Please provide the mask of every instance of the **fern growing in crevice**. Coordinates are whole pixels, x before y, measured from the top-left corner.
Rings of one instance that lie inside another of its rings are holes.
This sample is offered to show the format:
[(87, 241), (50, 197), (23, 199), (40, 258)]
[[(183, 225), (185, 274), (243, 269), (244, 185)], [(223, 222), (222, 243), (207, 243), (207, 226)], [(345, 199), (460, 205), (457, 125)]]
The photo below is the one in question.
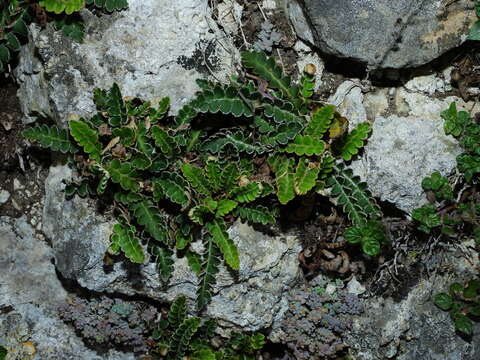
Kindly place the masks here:
[[(324, 105), (313, 99), (313, 77), (305, 78), (300, 87), (294, 85), (273, 59), (259, 53), (243, 53), (242, 58), (247, 71), (252, 71), (258, 82), (234, 77), (228, 85), (199, 81), (201, 92), (180, 110), (175, 118), (167, 117), (169, 98), (163, 98), (156, 109), (148, 102), (123, 98), (117, 84), (108, 90), (93, 90), (98, 112), (89, 119), (76, 119), (69, 122), (70, 134), (55, 127), (39, 127), (26, 130), (24, 136), (54, 150), (70, 153), (82, 153), (73, 162), (89, 181), (84, 182), (82, 194), (87, 195), (95, 188), (98, 195), (113, 194), (113, 207), (121, 221), (115, 226), (111, 251), (115, 253), (123, 252), (133, 262), (156, 261), (160, 279), (167, 284), (173, 270), (173, 256), (185, 257), (198, 278), (197, 309), (203, 310), (212, 297), (216, 274), (222, 259), (231, 270), (238, 271), (241, 267), (241, 255), (227, 230), (236, 218), (252, 223), (273, 224), (279, 217), (279, 208), (299, 196), (308, 196), (314, 192), (331, 188), (332, 196), (344, 210), (360, 235), (353, 240), (360, 238), (364, 251), (374, 256), (380, 247), (372, 243), (381, 238), (382, 228), (377, 226), (372, 236), (372, 221), (380, 218), (381, 214), (365, 185), (345, 167), (344, 162), (351, 159), (364, 145), (370, 130), (370, 124), (361, 124), (348, 133), (345, 129), (349, 122), (329, 105)], [(194, 240), (202, 240), (205, 250), (202, 254), (197, 253), (191, 245)], [(213, 128), (202, 114), (221, 115)], [(68, 186), (70, 195), (74, 194), (74, 183)]]

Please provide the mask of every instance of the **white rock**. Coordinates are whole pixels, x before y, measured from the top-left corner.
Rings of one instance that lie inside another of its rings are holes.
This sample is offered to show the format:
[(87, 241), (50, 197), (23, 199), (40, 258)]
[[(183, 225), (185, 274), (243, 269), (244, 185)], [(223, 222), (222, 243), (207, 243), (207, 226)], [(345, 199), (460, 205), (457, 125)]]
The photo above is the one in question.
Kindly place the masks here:
[(347, 287), (348, 292), (355, 295), (360, 295), (364, 293), (365, 293), (366, 289), (365, 286), (364, 286), (359, 282), (358, 281), (354, 275), (351, 280), (348, 282)]
[(6, 203), (8, 201), (10, 197), (10, 193), (8, 191), (4, 190), (0, 190), (0, 205), (2, 205)]

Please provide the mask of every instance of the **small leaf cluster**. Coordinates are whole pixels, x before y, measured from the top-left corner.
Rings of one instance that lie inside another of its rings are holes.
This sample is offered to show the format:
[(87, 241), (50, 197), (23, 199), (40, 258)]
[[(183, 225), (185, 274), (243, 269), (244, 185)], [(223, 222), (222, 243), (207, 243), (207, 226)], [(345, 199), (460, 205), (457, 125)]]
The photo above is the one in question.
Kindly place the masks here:
[[(233, 77), (228, 85), (198, 80), (201, 91), (173, 117), (168, 117), (169, 99), (164, 97), (156, 106), (138, 99), (124, 99), (116, 83), (109, 90), (94, 89), (94, 98), (98, 112), (89, 119), (82, 118), (69, 120), (69, 133), (56, 127), (39, 126), (24, 131), (24, 137), (44, 147), (73, 154), (78, 173), (84, 175), (78, 187), (67, 185), (68, 194), (111, 196), (118, 221), (113, 230), (111, 254), (122, 253), (133, 262), (155, 261), (162, 282), (167, 283), (173, 271), (173, 255), (186, 257), (192, 269), (198, 275), (197, 310), (203, 310), (212, 297), (215, 280), (222, 259), (231, 270), (241, 269), (239, 251), (226, 230), (236, 218), (263, 225), (275, 223), (279, 215), (279, 207), (298, 197), (329, 189), (333, 200), (342, 207), (357, 232), (348, 237), (352, 243), (359, 243), (367, 254), (376, 255), (387, 237), (378, 221), (382, 214), (365, 185), (345, 165), (363, 146), (371, 128), (366, 122), (347, 132), (346, 120), (330, 105), (324, 105), (312, 99), (312, 79), (293, 84), (273, 59), (257, 52), (243, 52), (243, 65), (254, 74), (245, 78)], [(193, 250), (191, 243), (200, 238), (205, 250), (200, 254)]]
[[(469, 35), (468, 36), (468, 40), (480, 40), (480, 20), (477, 20), (472, 26), (470, 29)], [(480, 19), (480, 0), (474, 0), (475, 2), (475, 8), (476, 14)]]
[(187, 302), (185, 296), (178, 296), (171, 305), (168, 315), (160, 320), (153, 334), (153, 338), (157, 341), (155, 349), (152, 353), (155, 357), (153, 358), (172, 360), (181, 360), (187, 355), (189, 359), (196, 360), (254, 360), (257, 352), (263, 348), (265, 341), (264, 336), (259, 333), (251, 335), (247, 335), (235, 333), (218, 349), (213, 346), (211, 341), (214, 336), (216, 325), (215, 321), (211, 319), (203, 320), (198, 317), (187, 317)]
[(28, 34), (27, 25), (30, 19), (29, 10), (29, 5), (28, 1), (18, 0), (9, 0), (0, 5), (0, 73), (1, 73), (7, 70), (7, 66), (14, 57), (14, 53), (18, 52), (22, 42)]
[(455, 136), (465, 151), (457, 157), (457, 166), (459, 171), (463, 176), (463, 181), (458, 185), (463, 186), (461, 194), (457, 194), (449, 183), (448, 178), (441, 175), (438, 171), (423, 179), (422, 186), (426, 192), (430, 203), (414, 210), (411, 217), (418, 222), (418, 229), (426, 233), (438, 232), (449, 237), (456, 237), (460, 234), (473, 237), (476, 241), (480, 243), (480, 201), (478, 193), (478, 174), (480, 170), (480, 125), (475, 122), (466, 111), (457, 111), (456, 104), (452, 103), (449, 108), (441, 113), (444, 123), (445, 133)]
[(480, 281), (478, 278), (470, 280), (464, 284), (456, 282), (451, 284), (447, 293), (439, 293), (435, 295), (434, 301), (437, 306), (444, 311), (448, 311), (454, 323), (455, 329), (460, 332), (467, 335), (472, 335), (475, 320), (476, 323), (480, 318)]

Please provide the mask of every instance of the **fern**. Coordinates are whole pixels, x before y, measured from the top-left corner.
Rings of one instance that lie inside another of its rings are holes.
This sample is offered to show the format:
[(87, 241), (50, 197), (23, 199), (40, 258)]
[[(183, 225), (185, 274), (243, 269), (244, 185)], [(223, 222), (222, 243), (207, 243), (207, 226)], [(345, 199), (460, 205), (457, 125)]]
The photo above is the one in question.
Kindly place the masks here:
[(271, 224), (275, 223), (276, 217), (279, 215), (275, 212), (263, 206), (259, 205), (254, 207), (250, 206), (241, 205), (236, 208), (234, 212), (234, 215), (239, 217), (252, 223), (259, 223), (264, 225)]
[(121, 203), (125, 205), (128, 205), (132, 203), (137, 202), (142, 200), (142, 196), (138, 194), (130, 192), (126, 193), (119, 192), (115, 193), (114, 198), (116, 201)]
[(295, 122), (300, 123), (304, 120), (299, 116), (300, 115), (295, 114), (293, 107), (291, 103), (288, 109), (282, 108), (278, 106), (269, 104), (264, 104), (264, 116), (270, 117), (274, 119), (275, 123), (279, 124)]
[(88, 4), (96, 4), (94, 5), (100, 8), (104, 8), (106, 11), (111, 12), (124, 9), (128, 7), (128, 3), (127, 0), (86, 0), (84, 1)]
[(266, 56), (264, 53), (252, 51), (243, 51), (241, 54), (242, 60), (242, 64), (247, 68), (251, 69), (254, 74), (267, 81), (270, 87), (275, 89), (279, 89), (283, 94), (289, 98), (295, 98), (298, 92), (298, 88), (294, 86), (291, 86), (291, 80), (289, 76), (284, 76), (282, 70), (275, 62), (274, 58)]
[(189, 345), (190, 341), (193, 336), (197, 331), (201, 323), (201, 319), (196, 317), (195, 317), (184, 320), (183, 322), (178, 328), (175, 332), (170, 344), (168, 354), (172, 354), (172, 359), (178, 360), (182, 360)]
[(363, 223), (369, 218), (375, 219), (380, 217), (381, 213), (378, 207), (375, 203), (370, 194), (365, 183), (361, 182), (359, 176), (354, 176), (351, 169), (345, 169), (343, 165), (339, 165), (335, 167), (336, 173), (328, 178), (327, 185), (331, 187), (331, 192), (333, 196), (343, 208), (354, 225), (359, 225)]
[(74, 12), (78, 11), (84, 7), (84, 0), (44, 0), (39, 2), (39, 5), (43, 7), (48, 11), (57, 14), (66, 13), (68, 16)]
[(195, 190), (201, 194), (205, 195), (209, 195), (210, 193), (209, 185), (208, 181), (205, 177), (203, 170), (195, 166), (185, 163), (181, 167), (182, 172), (184, 176)]
[(317, 138), (312, 136), (306, 135), (305, 136), (297, 135), (293, 143), (288, 144), (285, 150), (288, 153), (294, 153), (299, 156), (305, 155), (309, 156), (316, 155), (321, 155), (325, 148), (325, 143)]
[(230, 239), (226, 230), (226, 226), (223, 220), (216, 219), (206, 224), (206, 228), (212, 237), (212, 241), (217, 245), (222, 253), (226, 263), (234, 270), (239, 270), (240, 264), (238, 252), (237, 248), (231, 239)]
[(170, 238), (167, 225), (166, 220), (160, 213), (157, 207), (156, 207), (151, 203), (147, 201), (141, 201), (143, 202), (136, 203), (130, 206), (130, 208), (133, 212), (135, 217), (140, 225), (144, 226), (148, 233), (156, 240), (166, 245), (169, 245)]
[(150, 130), (152, 135), (155, 140), (155, 144), (162, 152), (166, 154), (170, 154), (174, 152), (176, 145), (175, 139), (171, 136), (164, 130), (158, 126), (154, 125)]
[(176, 327), (177, 327), (183, 323), (187, 316), (187, 310), (186, 297), (184, 296), (178, 296), (173, 302), (170, 307), (170, 310), (168, 314), (168, 321), (171, 326)]
[(173, 173), (164, 174), (162, 178), (157, 178), (153, 180), (155, 187), (160, 186), (163, 194), (171, 201), (180, 205), (182, 209), (186, 209), (189, 205), (191, 200), (190, 198), (190, 194), (187, 188), (188, 184), (182, 177), (177, 174)]
[(324, 135), (329, 128), (335, 115), (335, 107), (331, 105), (326, 105), (324, 106), (315, 108), (311, 114), (311, 118), (304, 132), (305, 135), (310, 135), (320, 137)]
[(131, 261), (135, 263), (144, 263), (145, 257), (142, 248), (140, 244), (140, 240), (135, 235), (136, 231), (135, 227), (127, 225), (128, 226), (124, 226), (120, 224), (116, 224), (113, 228), (114, 233), (111, 237), (112, 247), (115, 253), (117, 249), (121, 249), (127, 258)]
[(40, 126), (34, 127), (27, 129), (22, 132), (22, 136), (28, 139), (28, 140), (38, 142), (40, 146), (45, 148), (49, 148), (54, 151), (59, 151), (63, 153), (74, 153), (78, 152), (78, 148), (70, 140), (67, 131), (59, 128), (55, 126), (50, 127), (46, 125), (42, 125)]
[(136, 192), (140, 189), (140, 187), (135, 171), (130, 163), (123, 163), (118, 159), (114, 159), (108, 164), (106, 168), (111, 177), (112, 181), (119, 184), (124, 190)]
[(155, 261), (160, 278), (164, 284), (168, 282), (173, 272), (174, 268), (174, 261), (172, 258), (173, 252), (169, 249), (165, 248), (155, 245), (151, 245), (150, 248), (151, 253), (154, 257), (154, 261)]
[(294, 185), (295, 183), (293, 165), (294, 167), (294, 159), (283, 156), (275, 156), (268, 159), (269, 164), (271, 168), (275, 174), (275, 178), (277, 189), (277, 195), (278, 199), (281, 204), (286, 204), (295, 197)]
[(218, 201), (218, 204), (215, 215), (217, 217), (222, 217), (228, 214), (237, 207), (238, 203), (237, 201), (226, 199)]
[(304, 195), (310, 191), (316, 184), (320, 168), (316, 165), (308, 162), (307, 158), (301, 158), (298, 163), (295, 173), (294, 178), (294, 185), (295, 193), (299, 195)]
[(238, 90), (232, 87), (223, 88), (222, 86), (217, 86), (212, 89), (206, 90), (199, 94), (195, 100), (190, 103), (190, 106), (194, 108), (196, 111), (204, 113), (216, 113), (220, 112), (225, 115), (231, 114), (236, 117), (243, 116), (249, 117), (254, 115), (251, 108), (251, 104), (247, 104), (243, 98), (238, 95)]
[(198, 311), (202, 311), (209, 302), (212, 296), (212, 288), (215, 283), (215, 275), (219, 272), (218, 268), (220, 261), (218, 258), (218, 250), (214, 242), (209, 239), (207, 244), (205, 253), (203, 257), (203, 260), (201, 272), (199, 276), (199, 284), (197, 290), (197, 307)]
[(244, 133), (239, 131), (232, 133), (228, 133), (221, 135), (217, 139), (208, 141), (202, 146), (202, 150), (210, 152), (214, 154), (218, 154), (222, 152), (227, 145), (229, 145), (238, 153), (256, 154), (260, 154), (266, 151), (266, 148), (255, 143), (254, 139), (246, 137)]
[(84, 152), (89, 154), (91, 158), (95, 159), (96, 161), (100, 162), (101, 145), (98, 140), (98, 135), (96, 131), (91, 128), (86, 122), (79, 120), (70, 120), (69, 125), (70, 133), (75, 140), (83, 148)]
[(262, 191), (261, 184), (257, 182), (251, 182), (243, 186), (235, 188), (232, 192), (231, 195), (235, 200), (241, 203), (249, 202), (253, 201), (261, 195)]
[(368, 123), (361, 123), (353, 130), (346, 136), (341, 140), (336, 148), (342, 158), (346, 161), (351, 160), (352, 156), (357, 154), (359, 150), (364, 146), (365, 141), (368, 137), (371, 130), (371, 125)]

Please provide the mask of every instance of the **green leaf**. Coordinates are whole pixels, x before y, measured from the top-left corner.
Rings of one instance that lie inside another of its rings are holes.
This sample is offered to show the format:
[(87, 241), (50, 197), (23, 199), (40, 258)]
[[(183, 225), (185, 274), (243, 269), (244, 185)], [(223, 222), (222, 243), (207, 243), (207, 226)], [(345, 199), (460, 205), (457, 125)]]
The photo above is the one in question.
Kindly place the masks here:
[(190, 204), (190, 194), (187, 187), (188, 185), (184, 179), (179, 175), (175, 173), (168, 173), (164, 174), (162, 178), (157, 178), (153, 181), (155, 186), (161, 186), (162, 192), (168, 199), (177, 204), (181, 205), (183, 210), (187, 208)]
[(54, 25), (57, 30), (61, 31), (66, 36), (78, 42), (82, 42), (84, 38), (84, 24), (80, 20), (74, 19), (70, 19), (66, 17), (61, 17), (63, 18), (54, 20)]
[(230, 238), (226, 230), (226, 226), (223, 220), (216, 219), (206, 224), (207, 231), (212, 235), (212, 240), (219, 248), (222, 253), (225, 260), (228, 265), (234, 270), (239, 270), (240, 266), (240, 262), (237, 247)]
[(305, 135), (309, 135), (314, 136), (321, 138), (329, 128), (335, 115), (335, 106), (331, 105), (326, 105), (324, 106), (315, 108), (312, 113), (310, 121), (304, 132)]
[(217, 358), (214, 352), (210, 349), (203, 349), (194, 352), (191, 358), (191, 360), (217, 360)]
[(86, 153), (90, 154), (90, 158), (100, 161), (100, 154), (102, 149), (98, 139), (98, 135), (96, 131), (91, 128), (86, 122), (79, 120), (70, 120), (69, 123), (70, 134), (83, 149)]
[(419, 226), (419, 229), (429, 234), (432, 229), (441, 225), (442, 223), (440, 217), (436, 212), (436, 209), (431, 205), (425, 205), (412, 211), (412, 218), (418, 221), (423, 226)]
[(302, 76), (300, 80), (300, 93), (303, 98), (307, 99), (311, 98), (314, 92), (315, 84), (315, 76), (304, 71)]
[(171, 326), (175, 328), (176, 328), (181, 325), (186, 318), (187, 316), (187, 310), (186, 297), (184, 296), (178, 296), (173, 302), (170, 307), (170, 309), (168, 315), (168, 320)]
[(186, 248), (193, 240), (193, 234), (190, 233), (186, 235), (181, 232), (182, 231), (177, 231), (176, 234), (176, 248), (180, 250), (182, 250)]
[(272, 57), (267, 57), (263, 52), (247, 51), (242, 51), (241, 55), (243, 66), (252, 70), (254, 74), (267, 81), (270, 88), (278, 89), (286, 96), (290, 98), (295, 98), (298, 92), (298, 88), (294, 86), (291, 86), (291, 80), (289, 76), (284, 76), (281, 68), (277, 65)]
[[(300, 123), (304, 121), (303, 118), (294, 113), (293, 105), (287, 106), (287, 110), (278, 106), (267, 103), (263, 104), (264, 110), (264, 115), (268, 117), (273, 117), (275, 123), (280, 124), (287, 123), (296, 122)], [(290, 103), (285, 103), (288, 104)]]
[(473, 322), (469, 318), (464, 315), (460, 314), (458, 314), (454, 319), (455, 329), (467, 335), (471, 335), (473, 331)]
[(321, 155), (325, 148), (325, 143), (321, 140), (315, 137), (307, 135), (303, 136), (301, 135), (297, 135), (293, 143), (288, 144), (285, 150), (288, 153), (294, 153), (299, 156), (305, 155), (309, 156), (316, 155)]
[(113, 182), (119, 184), (125, 190), (129, 190), (135, 192), (139, 191), (140, 187), (138, 179), (134, 176), (137, 174), (130, 163), (123, 163), (118, 159), (113, 159), (107, 167), (107, 170), (109, 173)]
[(202, 260), (200, 255), (189, 250), (185, 252), (185, 256), (190, 267), (194, 273), (198, 276), (201, 274), (202, 270)]
[(175, 360), (182, 360), (189, 345), (191, 339), (197, 331), (201, 323), (201, 319), (196, 317), (185, 319), (175, 332), (172, 338), (170, 346), (168, 353), (172, 356), (171, 358)]
[(119, 202), (125, 205), (128, 205), (135, 202), (142, 200), (142, 196), (136, 193), (128, 192), (129, 193), (125, 193), (117, 192), (119, 193), (115, 193), (114, 197), (115, 201)]
[(155, 145), (160, 148), (161, 151), (166, 154), (170, 154), (173, 153), (176, 147), (176, 143), (173, 137), (169, 135), (166, 131), (159, 127), (160, 126), (155, 125), (150, 130), (152, 135), (155, 140)]
[(136, 231), (135, 227), (126, 225), (127, 226), (121, 226), (123, 225), (116, 223), (113, 228), (114, 233), (111, 237), (112, 247), (119, 247), (124, 253), (127, 258), (131, 261), (135, 263), (144, 263), (145, 257), (142, 248), (140, 244), (140, 240), (135, 235)]
[(359, 151), (365, 145), (365, 141), (368, 137), (371, 131), (371, 125), (368, 123), (361, 123), (347, 135), (341, 139), (336, 146), (336, 150), (345, 161), (348, 161), (352, 159), (352, 156), (356, 155)]
[(440, 293), (435, 295), (434, 303), (441, 309), (445, 311), (446, 311), (450, 310), (453, 304), (453, 298), (449, 295), (445, 293)]
[(424, 190), (430, 190), (434, 192), (436, 196), (439, 200), (453, 200), (453, 191), (451, 187), (448, 182), (448, 179), (440, 174), (437, 170), (428, 177), (424, 178), (422, 182), (422, 186)]
[(203, 195), (209, 195), (210, 193), (209, 185), (204, 173), (203, 170), (195, 166), (191, 165), (187, 163), (183, 163), (181, 167), (183, 175), (194, 189), (199, 193)]
[(247, 184), (243, 186), (235, 188), (231, 193), (231, 196), (237, 201), (241, 203), (251, 202), (256, 199), (261, 195), (262, 191), (261, 184), (255, 181)]
[(39, 2), (39, 5), (43, 7), (48, 11), (57, 14), (66, 13), (68, 16), (74, 12), (78, 11), (84, 7), (84, 0), (44, 0)]
[(35, 127), (29, 128), (23, 131), (21, 135), (31, 141), (38, 142), (40, 146), (64, 153), (76, 153), (78, 149), (70, 140), (67, 131), (59, 128), (55, 126), (50, 127), (46, 125), (43, 125)]
[(265, 152), (266, 148), (257, 143), (255, 143), (255, 139), (246, 137), (246, 135), (241, 131), (237, 131), (233, 133), (219, 134), (217, 139), (209, 140), (202, 146), (202, 150), (210, 152), (214, 154), (218, 154), (228, 145), (232, 146), (236, 152), (240, 153), (255, 154), (255, 153), (259, 154)]
[(265, 225), (270, 224), (274, 224), (278, 215), (275, 211), (260, 205), (254, 206), (248, 206), (242, 205), (235, 209), (234, 215), (239, 217), (252, 223), (259, 223)]
[(117, 83), (114, 83), (109, 90), (94, 89), (94, 101), (99, 109), (106, 111), (109, 117), (109, 124), (113, 127), (118, 127), (126, 124), (128, 120), (127, 115), (127, 111), (122, 96), (120, 89)]
[(302, 157), (299, 161), (296, 170), (294, 177), (294, 187), (296, 194), (300, 195), (304, 195), (307, 193), (315, 186), (320, 169), (316, 164), (310, 163), (307, 159)]
[(458, 138), (463, 132), (466, 126), (470, 121), (470, 116), (466, 111), (462, 111), (458, 112), (456, 106), (456, 105), (453, 101), (450, 105), (449, 109), (445, 110), (441, 112), (441, 116), (444, 120), (444, 130), (447, 135), (450, 134)]
[(218, 204), (215, 216), (218, 217), (222, 217), (225, 215), (229, 214), (232, 210), (236, 208), (238, 204), (238, 202), (231, 200), (226, 199), (218, 201)]
[(6, 36), (7, 44), (10, 49), (14, 51), (18, 51), (20, 49), (21, 45), (20, 41), (18, 40), (17, 36), (10, 32), (6, 34)]
[(480, 173), (480, 157), (467, 154), (460, 154), (457, 158), (458, 169), (464, 174), (466, 181), (471, 182), (475, 177), (475, 175)]
[(197, 290), (197, 306), (198, 312), (205, 308), (212, 296), (212, 288), (215, 283), (215, 275), (219, 272), (218, 268), (220, 261), (218, 258), (218, 250), (214, 242), (210, 238), (206, 246), (206, 250), (203, 259), (202, 270), (199, 276), (199, 282)]
[(287, 158), (286, 156), (277, 156), (268, 158), (268, 163), (275, 174), (275, 178), (277, 190), (277, 196), (281, 204), (285, 205), (287, 203), (295, 197), (295, 193), (294, 188), (295, 182), (293, 166), (295, 161), (291, 158)]
[(127, 0), (85, 0), (87, 4), (92, 4), (94, 3), (97, 7), (105, 9), (107, 12), (111, 12), (120, 10), (124, 9), (128, 7), (128, 3)]
[(172, 257), (173, 253), (170, 249), (165, 248), (155, 245), (150, 245), (151, 252), (154, 257), (154, 260), (156, 264), (156, 267), (159, 273), (160, 278), (163, 283), (167, 283), (172, 275), (174, 268), (174, 261)]
[(134, 215), (140, 225), (144, 226), (148, 233), (156, 240), (168, 246), (170, 238), (166, 221), (165, 217), (161, 215), (157, 207), (148, 201), (141, 201), (143, 202), (136, 203), (130, 206), (130, 208), (134, 213)]
[(210, 90), (205, 90), (199, 94), (197, 96), (190, 104), (190, 106), (199, 112), (206, 113), (216, 113), (220, 112), (226, 115), (232, 115), (236, 117), (244, 116), (248, 117), (253, 116), (253, 112), (251, 108), (251, 104), (247, 104), (243, 98), (238, 95), (238, 90), (233, 87), (228, 87), (224, 88), (221, 86), (217, 86)]
[(470, 31), (467, 39), (470, 40), (480, 40), (480, 20), (474, 23), (474, 24), (470, 29)]
[(1, 62), (8, 63), (10, 60), (10, 52), (8, 48), (2, 44), (0, 44), (0, 64)]
[(368, 220), (368, 221), (351, 227), (346, 230), (344, 234), (346, 240), (351, 243), (360, 243), (362, 247), (364, 253), (371, 256), (375, 256), (379, 254), (381, 245), (386, 242), (387, 238), (385, 232), (386, 232), (385, 228), (382, 223), (376, 220)]

